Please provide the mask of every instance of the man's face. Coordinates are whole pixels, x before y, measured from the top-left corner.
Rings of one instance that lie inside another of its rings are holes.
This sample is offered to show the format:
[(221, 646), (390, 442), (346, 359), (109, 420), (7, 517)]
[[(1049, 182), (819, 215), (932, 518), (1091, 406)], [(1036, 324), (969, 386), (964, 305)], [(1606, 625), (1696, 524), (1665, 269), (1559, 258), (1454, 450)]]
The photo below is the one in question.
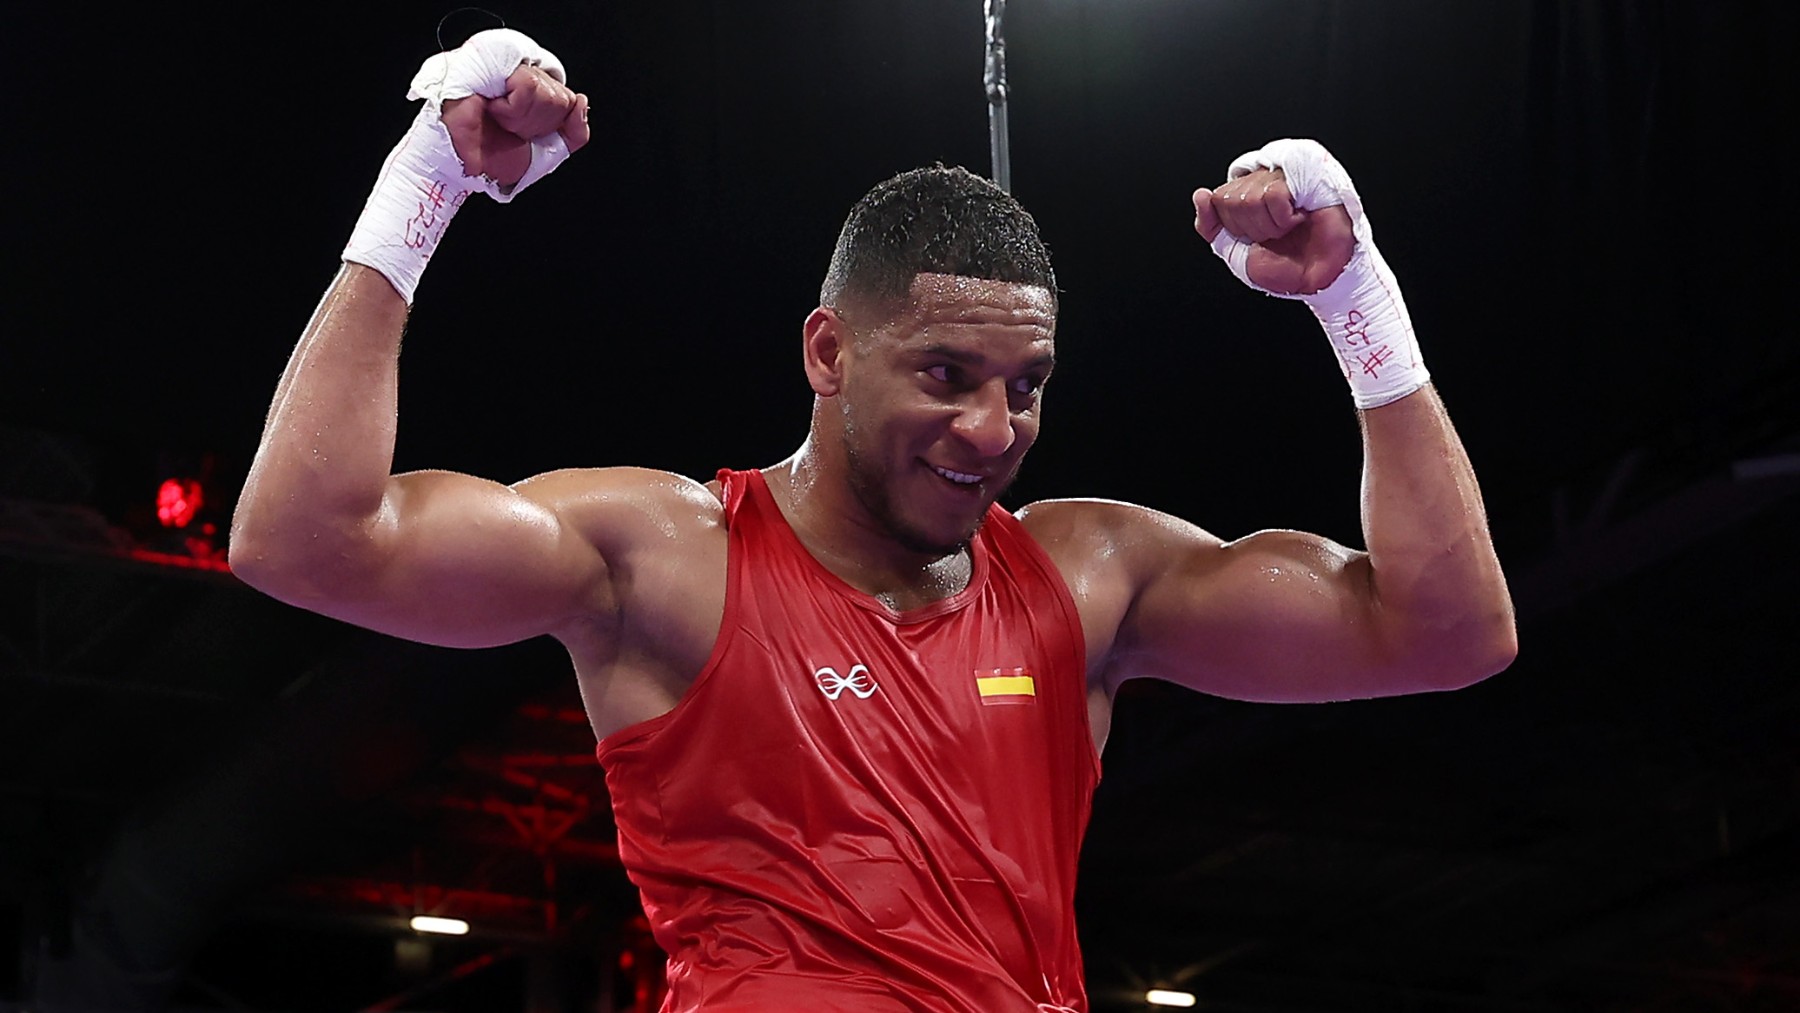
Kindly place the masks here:
[(1054, 303), (1044, 287), (923, 273), (915, 278), (907, 303), (896, 312), (848, 314), (844, 318), (855, 333), (847, 348), (842, 390), (837, 397), (852, 489), (873, 520), (908, 550), (937, 557), (961, 550), (979, 527), (988, 508), (1010, 483), (1038, 433), (1042, 389), (1054, 363)]

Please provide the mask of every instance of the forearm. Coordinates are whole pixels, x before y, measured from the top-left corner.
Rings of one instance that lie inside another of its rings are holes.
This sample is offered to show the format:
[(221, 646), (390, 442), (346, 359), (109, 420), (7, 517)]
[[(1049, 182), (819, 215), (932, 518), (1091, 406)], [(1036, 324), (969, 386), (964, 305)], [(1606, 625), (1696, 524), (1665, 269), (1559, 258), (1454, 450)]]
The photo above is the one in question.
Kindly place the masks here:
[(1512, 604), (1489, 531), (1480, 492), (1472, 466), (1435, 390), (1430, 385), (1411, 395), (1362, 413), (1365, 457), (1362, 497), (1363, 528), (1373, 573), (1374, 600), (1393, 646), (1418, 665), (1443, 670), (1443, 677), (1457, 684), (1472, 682), (1506, 666), (1516, 649)]
[(254, 581), (262, 574), (300, 569), (309, 583), (353, 564), (381, 508), (391, 471), (397, 413), (397, 359), (408, 307), (384, 276), (358, 264), (345, 264), (310, 319), (279, 383), (233, 522), (230, 556), (234, 568)]

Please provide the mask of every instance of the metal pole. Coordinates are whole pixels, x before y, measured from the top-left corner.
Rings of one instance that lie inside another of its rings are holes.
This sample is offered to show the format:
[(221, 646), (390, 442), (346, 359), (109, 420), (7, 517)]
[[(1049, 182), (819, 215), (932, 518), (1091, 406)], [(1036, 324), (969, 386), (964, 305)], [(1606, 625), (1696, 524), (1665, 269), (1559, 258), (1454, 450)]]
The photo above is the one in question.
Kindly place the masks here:
[(1007, 118), (1007, 90), (1003, 28), (1006, 0), (985, 0), (986, 53), (984, 81), (989, 110), (992, 179), (1004, 190), (1010, 193), (1011, 183), (1009, 137)]

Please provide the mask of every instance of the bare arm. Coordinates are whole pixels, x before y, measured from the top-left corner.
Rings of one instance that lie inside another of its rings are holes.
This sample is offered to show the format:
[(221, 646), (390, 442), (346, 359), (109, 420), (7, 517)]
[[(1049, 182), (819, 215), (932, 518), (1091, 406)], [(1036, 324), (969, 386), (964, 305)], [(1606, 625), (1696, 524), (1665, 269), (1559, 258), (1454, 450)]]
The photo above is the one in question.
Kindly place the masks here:
[(1393, 403), (1361, 413), (1364, 444), (1362, 518), (1377, 627), (1387, 646), (1385, 656), (1400, 656), (1412, 679), (1423, 688), (1451, 688), (1484, 678), (1506, 667), (1517, 654), (1515, 619), (1510, 594), (1488, 530), (1487, 518), (1472, 465), (1434, 389), (1429, 387)]
[(1503, 669), (1517, 652), (1510, 598), (1491, 542), (1473, 472), (1435, 393), (1429, 388), (1364, 414), (1365, 461), (1363, 525), (1369, 551), (1355, 551), (1313, 534), (1270, 530), (1227, 543), (1179, 519), (1130, 506), (1086, 504), (1124, 570), (1115, 592), (1127, 601), (1101, 675), (1111, 689), (1127, 677), (1154, 676), (1229, 698), (1278, 702), (1316, 702), (1460, 688)]
[[(1367, 551), (1352, 550), (1315, 535), (1269, 530), (1227, 543), (1182, 520), (1120, 504), (1067, 504), (1060, 512), (1084, 517), (1096, 544), (1062, 558), (1100, 558), (1100, 573), (1081, 574), (1071, 586), (1093, 588), (1084, 613), (1108, 617), (1099, 634), (1107, 649), (1096, 674), (1106, 690), (1136, 675), (1158, 677), (1224, 696), (1266, 701), (1321, 701), (1462, 687), (1504, 668), (1517, 652), (1513, 612), (1471, 464), (1422, 366), (1396, 286), (1377, 255), (1346, 173), (1339, 182), (1346, 201), (1303, 206), (1292, 197), (1281, 169), (1262, 169), (1195, 196), (1196, 228), (1230, 263), (1235, 252), (1240, 277), (1269, 292), (1306, 295), (1334, 340), (1358, 400), (1379, 404), (1360, 412), (1364, 439), (1362, 525)], [(1050, 521), (1043, 526), (1065, 540), (1080, 540), (1075, 523)]]
[(591, 606), (606, 571), (598, 549), (564, 518), (592, 492), (573, 476), (547, 476), (513, 487), (444, 471), (390, 475), (396, 428), (398, 343), (407, 308), (383, 276), (352, 263), (344, 266), (311, 319), (280, 382), (232, 527), (232, 567), (246, 582), (295, 605), (411, 639), (457, 646), (482, 646), (535, 636)]
[[(281, 378), (233, 525), (230, 562), (244, 580), (285, 601), (382, 631), (433, 643), (472, 647), (523, 639), (608, 610), (605, 549), (631, 545), (632, 513), (667, 492), (668, 484), (646, 472), (556, 473), (510, 487), (446, 471), (390, 475), (396, 429), (398, 356), (408, 305), (387, 276), (361, 264), (346, 263), (311, 318)], [(506, 81), (507, 93), (496, 101), (474, 97), (446, 102), (443, 118), (464, 174), (485, 172), (503, 185), (518, 182), (532, 159), (528, 138), (561, 131), (572, 149), (586, 140), (585, 100), (542, 71), (522, 64)]]

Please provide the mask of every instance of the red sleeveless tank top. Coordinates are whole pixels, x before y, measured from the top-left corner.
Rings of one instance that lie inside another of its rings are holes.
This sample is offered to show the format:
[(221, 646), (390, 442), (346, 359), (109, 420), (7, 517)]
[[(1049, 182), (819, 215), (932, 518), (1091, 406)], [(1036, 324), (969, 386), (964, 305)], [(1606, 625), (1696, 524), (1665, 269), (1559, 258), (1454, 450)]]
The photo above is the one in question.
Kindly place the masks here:
[(664, 1012), (798, 1010), (813, 1012), (1049, 1013), (1087, 1009), (1073, 907), (1077, 859), (1100, 769), (1087, 721), (1084, 646), (1074, 602), (1047, 556), (1012, 516), (995, 505), (971, 544), (972, 577), (964, 591), (916, 610), (899, 613), (844, 583), (814, 559), (787, 525), (759, 472), (720, 472), (729, 536), (728, 590), (722, 627), (708, 662), (673, 711), (608, 736), (597, 748), (611, 796), (622, 863), (641, 896), (656, 940), (669, 955)]

